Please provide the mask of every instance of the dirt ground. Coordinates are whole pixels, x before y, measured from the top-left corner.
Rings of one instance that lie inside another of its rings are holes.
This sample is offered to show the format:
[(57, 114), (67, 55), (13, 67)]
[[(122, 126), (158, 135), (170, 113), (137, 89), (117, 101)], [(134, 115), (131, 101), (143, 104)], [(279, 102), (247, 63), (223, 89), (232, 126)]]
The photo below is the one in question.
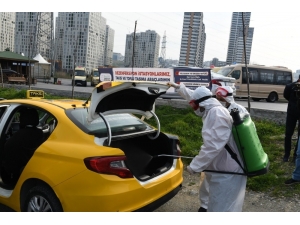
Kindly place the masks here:
[[(185, 170), (184, 173), (184, 179), (182, 188), (176, 196), (156, 210), (154, 212), (197, 212), (199, 207), (199, 199), (198, 194), (199, 188), (200, 178), (199, 174), (191, 175)], [(299, 212), (300, 210), (299, 203), (300, 205), (300, 198), (294, 199), (276, 198), (266, 195), (268, 194), (251, 191), (246, 191), (245, 199), (243, 207), (243, 212)]]

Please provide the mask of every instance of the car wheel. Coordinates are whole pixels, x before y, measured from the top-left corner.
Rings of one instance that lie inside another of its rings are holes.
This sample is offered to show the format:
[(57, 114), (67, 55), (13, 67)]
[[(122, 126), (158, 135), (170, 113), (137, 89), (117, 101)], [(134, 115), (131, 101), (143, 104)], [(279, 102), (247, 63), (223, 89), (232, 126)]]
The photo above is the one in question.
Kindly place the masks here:
[(59, 200), (52, 190), (48, 187), (44, 186), (36, 186), (32, 188), (28, 192), (25, 203), (24, 211), (31, 212), (62, 212), (63, 210), (61, 204)]
[(278, 100), (278, 97), (276, 93), (275, 92), (271, 92), (266, 100), (268, 102), (274, 102)]
[(252, 98), (253, 101), (260, 101), (262, 99), (258, 98)]

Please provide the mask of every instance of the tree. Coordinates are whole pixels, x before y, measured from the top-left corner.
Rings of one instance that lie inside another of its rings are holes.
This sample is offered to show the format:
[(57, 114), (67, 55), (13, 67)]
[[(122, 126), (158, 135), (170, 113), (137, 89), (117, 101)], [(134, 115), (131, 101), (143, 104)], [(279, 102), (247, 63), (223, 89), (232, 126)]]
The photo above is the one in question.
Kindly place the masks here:
[(6, 51), (10, 51), (10, 48), (9, 47), (4, 50)]

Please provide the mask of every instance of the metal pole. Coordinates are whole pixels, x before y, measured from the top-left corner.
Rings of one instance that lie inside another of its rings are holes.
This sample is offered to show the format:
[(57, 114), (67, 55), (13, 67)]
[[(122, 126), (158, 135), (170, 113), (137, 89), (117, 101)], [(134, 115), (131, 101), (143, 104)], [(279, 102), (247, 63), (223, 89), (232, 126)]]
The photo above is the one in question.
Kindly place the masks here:
[(245, 62), (246, 74), (247, 82), (248, 98), (248, 110), (250, 114), (251, 109), (250, 102), (250, 96), (249, 81), (249, 74), (247, 66), (247, 61), (246, 50), (245, 35), (246, 37), (245, 30), (244, 18), (244, 14), (242, 11), (242, 15), (243, 29), (243, 37), (244, 53)]
[(2, 86), (2, 88), (4, 88), (3, 77), (2, 67), (0, 63), (1, 76)]
[(52, 73), (54, 77), (54, 73), (53, 64), (55, 68), (55, 49), (54, 36), (53, 32), (54, 26), (53, 27), (54, 19), (53, 12), (51, 12), (51, 26), (50, 30), (51, 28), (50, 34), (51, 32), (51, 42), (50, 44), (51, 48), (50, 46), (51, 52), (51, 59), (52, 57), (51, 61), (52, 63), (50, 67), (50, 79), (51, 77)]
[(31, 90), (31, 82), (30, 81), (31, 77), (30, 72), (31, 74), (30, 63), (30, 50), (31, 42), (32, 38), (30, 37), (29, 49), (28, 60), (28, 67), (29, 65), (28, 70), (28, 80), (29, 90)]
[[(72, 100), (74, 97), (74, 93), (75, 79), (75, 75), (76, 61), (76, 57), (77, 51), (78, 41), (80, 33), (80, 32), (79, 30), (79, 35), (77, 35), (76, 44), (73, 54), (74, 54), (74, 58), (73, 56), (74, 59), (73, 66), (74, 64), (73, 68), (72, 83)], [(76, 30), (74, 33), (74, 37), (75, 39)], [(75, 53), (76, 51), (76, 55)]]
[(134, 38), (133, 36), (133, 46), (132, 61), (132, 77), (133, 81), (134, 79), (133, 71), (134, 73), (133, 69), (134, 65), (134, 60), (135, 46), (135, 41), (136, 29), (137, 21), (135, 21)]

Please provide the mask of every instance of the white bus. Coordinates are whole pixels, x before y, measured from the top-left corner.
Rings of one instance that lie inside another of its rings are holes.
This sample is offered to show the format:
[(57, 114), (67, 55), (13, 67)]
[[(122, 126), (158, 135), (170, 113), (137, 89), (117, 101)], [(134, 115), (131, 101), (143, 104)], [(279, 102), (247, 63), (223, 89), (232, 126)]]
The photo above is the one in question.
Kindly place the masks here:
[[(275, 102), (280, 99), (284, 99), (283, 94), (284, 89), (286, 84), (293, 82), (292, 71), (285, 67), (278, 66), (274, 66), (270, 67), (259, 65), (247, 65), (248, 72), (249, 78), (249, 89), (250, 95), (253, 101), (258, 101), (265, 98), (269, 102)], [(244, 98), (248, 97), (247, 77), (245, 64), (235, 64), (237, 65), (226, 66), (221, 68), (217, 73), (225, 76), (232, 77), (236, 79), (235, 83), (236, 93), (235, 97)]]

